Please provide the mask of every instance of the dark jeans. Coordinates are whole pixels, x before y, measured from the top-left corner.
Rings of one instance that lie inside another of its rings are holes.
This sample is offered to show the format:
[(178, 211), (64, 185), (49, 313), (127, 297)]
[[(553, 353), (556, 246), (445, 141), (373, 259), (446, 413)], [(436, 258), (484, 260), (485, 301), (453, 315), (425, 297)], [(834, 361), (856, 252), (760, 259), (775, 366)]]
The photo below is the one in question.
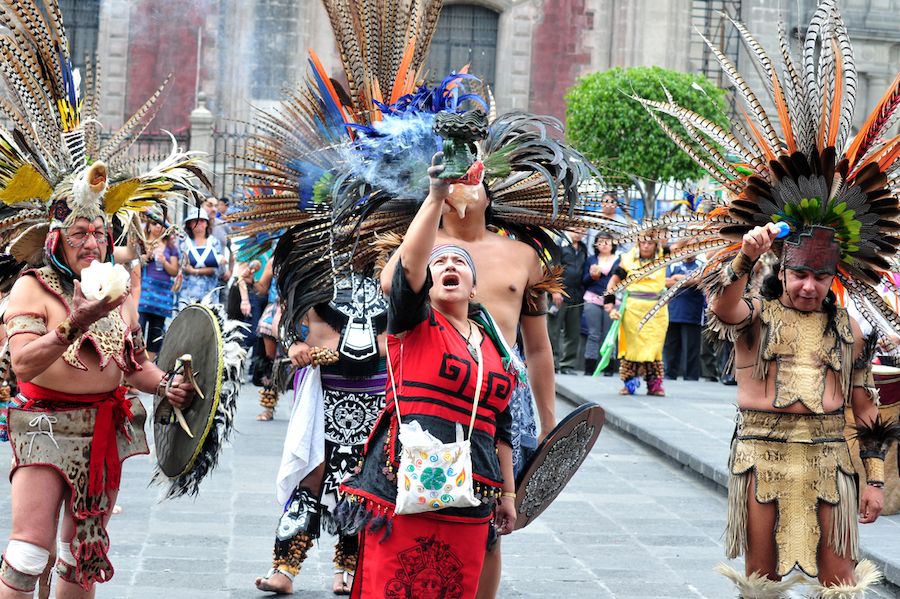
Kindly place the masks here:
[(683, 370), (684, 380), (699, 380), (701, 367), (700, 360), (700, 354), (702, 327), (698, 324), (684, 323), (674, 323), (670, 322), (668, 328), (663, 351), (665, 366), (665, 378), (676, 379)]
[(563, 303), (555, 315), (548, 315), (549, 336), (553, 350), (555, 367), (559, 370), (575, 370), (577, 366), (578, 350), (580, 345), (582, 304), (574, 305)]
[(158, 354), (161, 347), (164, 334), (166, 317), (152, 313), (142, 312), (139, 315), (139, 324), (145, 337), (147, 351)]
[(701, 375), (705, 378), (718, 382), (720, 373), (715, 343), (709, 340), (705, 335), (701, 335), (701, 353), (700, 357), (701, 363)]
[(249, 299), (251, 306), (251, 315), (244, 320), (250, 327), (245, 336), (243, 344), (244, 349), (255, 349), (258, 336), (257, 333), (257, 327), (262, 314), (268, 302), (268, 295), (261, 296), (254, 292), (252, 286), (248, 290)]

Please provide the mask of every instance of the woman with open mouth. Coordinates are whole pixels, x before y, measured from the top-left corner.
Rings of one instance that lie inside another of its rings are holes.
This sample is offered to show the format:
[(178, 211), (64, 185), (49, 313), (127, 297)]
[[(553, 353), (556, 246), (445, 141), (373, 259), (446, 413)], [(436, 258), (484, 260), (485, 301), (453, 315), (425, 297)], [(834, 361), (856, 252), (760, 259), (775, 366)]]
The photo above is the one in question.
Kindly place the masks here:
[[(398, 250), (399, 256), (389, 297), (388, 321), (389, 381), (385, 407), (369, 439), (366, 455), (358, 473), (348, 478), (340, 488), (346, 495), (338, 509), (338, 518), (347, 533), (359, 532), (361, 550), (351, 597), (397, 596), (474, 598), (487, 545), (501, 535), (512, 533), (516, 518), (508, 403), (518, 374), (505, 368), (510, 352), (489, 314), (476, 303), (476, 275), (474, 262), (466, 250), (456, 245), (434, 245), (441, 216), (451, 210), (455, 185), (437, 177), (444, 168), (437, 153), (429, 170), (431, 188)], [(458, 426), (469, 431), (475, 499), (475, 507), (441, 507), (457, 482), (438, 469), (426, 468), (412, 484), (435, 490), (430, 510), (414, 514), (395, 514), (399, 478), (408, 481), (407, 471), (398, 472), (400, 444), (398, 440), (399, 424), (414, 421), (443, 443), (455, 442)]]

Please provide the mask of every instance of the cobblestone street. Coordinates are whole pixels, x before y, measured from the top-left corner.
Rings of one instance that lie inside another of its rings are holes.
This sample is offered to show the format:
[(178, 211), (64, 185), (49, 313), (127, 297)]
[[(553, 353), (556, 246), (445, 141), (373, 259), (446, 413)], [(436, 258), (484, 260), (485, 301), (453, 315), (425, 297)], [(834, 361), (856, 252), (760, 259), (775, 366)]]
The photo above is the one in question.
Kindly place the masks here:
[[(732, 596), (729, 584), (711, 570), (723, 557), (721, 537), (725, 518), (725, 497), (716, 486), (607, 425), (591, 455), (561, 497), (534, 524), (504, 540), (504, 577), (501, 598), (571, 597), (636, 599), (693, 598), (721, 599)], [(114, 516), (110, 528), (115, 578), (98, 589), (98, 598), (255, 598), (267, 595), (254, 590), (253, 579), (268, 569), (274, 530), (281, 509), (274, 501), (274, 480), (287, 421), (286, 405), (279, 410), (274, 423), (257, 422), (256, 390), (248, 386), (241, 397), (236, 437), (198, 497), (160, 503), (158, 488), (146, 486), (151, 476), (151, 459), (143, 456), (126, 463), (120, 500), (124, 513)], [(311, 554), (295, 585), (298, 597), (324, 599), (330, 597), (332, 539), (326, 538)], [(8, 482), (0, 506), (0, 534), (7, 537), (9, 526)], [(557, 405), (560, 417), (572, 407), (562, 401)], [(892, 591), (880, 590), (877, 597), (900, 597)], [(8, 444), (0, 449), (8, 460)], [(671, 392), (668, 401), (680, 400)]]

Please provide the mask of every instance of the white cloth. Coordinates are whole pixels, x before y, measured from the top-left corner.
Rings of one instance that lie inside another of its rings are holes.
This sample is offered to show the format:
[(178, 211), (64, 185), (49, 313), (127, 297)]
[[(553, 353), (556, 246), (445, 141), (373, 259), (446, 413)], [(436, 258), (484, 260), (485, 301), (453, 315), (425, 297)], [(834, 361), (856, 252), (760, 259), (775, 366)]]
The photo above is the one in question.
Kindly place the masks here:
[(276, 483), (276, 495), (279, 503), (285, 504), (298, 484), (325, 459), (324, 398), (319, 367), (306, 367), (301, 383), (296, 391)]

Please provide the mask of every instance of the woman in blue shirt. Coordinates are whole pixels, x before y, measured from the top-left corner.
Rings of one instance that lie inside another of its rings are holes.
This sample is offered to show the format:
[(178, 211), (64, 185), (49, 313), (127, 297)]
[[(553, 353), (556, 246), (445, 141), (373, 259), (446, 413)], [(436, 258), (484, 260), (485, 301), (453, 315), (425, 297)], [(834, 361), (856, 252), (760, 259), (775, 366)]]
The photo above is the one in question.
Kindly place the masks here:
[(218, 240), (209, 234), (209, 220), (205, 210), (197, 209), (192, 211), (184, 225), (186, 236), (181, 248), (184, 259), (184, 279), (179, 298), (179, 309), (191, 303), (199, 302), (219, 286), (218, 274), (221, 266), (226, 262), (222, 247)]

